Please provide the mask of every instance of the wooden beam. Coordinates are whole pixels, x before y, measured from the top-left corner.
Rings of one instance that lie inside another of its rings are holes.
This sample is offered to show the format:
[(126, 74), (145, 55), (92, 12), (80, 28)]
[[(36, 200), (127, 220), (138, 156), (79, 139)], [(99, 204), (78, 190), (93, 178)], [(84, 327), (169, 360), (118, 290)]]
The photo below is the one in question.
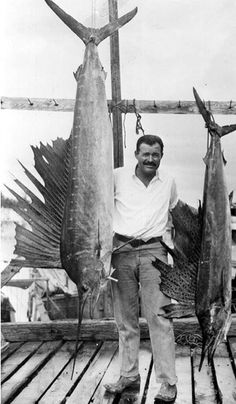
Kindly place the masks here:
[[(110, 111), (118, 109), (123, 113), (134, 113), (135, 107), (139, 113), (149, 113), (172, 114), (199, 114), (195, 101), (153, 100), (122, 100), (116, 104), (108, 99), (108, 107)], [(57, 99), (55, 100), (47, 98), (31, 98), (30, 100), (26, 97), (1, 97), (1, 109), (9, 109), (39, 111), (66, 112), (73, 112), (75, 103), (74, 99)], [(236, 101), (207, 101), (205, 103), (208, 109), (210, 109), (213, 114), (232, 115), (236, 115)]]
[[(119, 42), (119, 33), (117, 30), (110, 38), (110, 55), (111, 77), (112, 101), (115, 106), (121, 101), (121, 92), (120, 69)], [(118, 108), (113, 108), (112, 111), (113, 136), (114, 148), (114, 167), (116, 168), (124, 165), (123, 148), (122, 123), (122, 111)], [(118, 19), (118, 11), (117, 0), (108, 0), (109, 4), (109, 21), (111, 22)]]
[[(43, 341), (60, 339), (69, 340), (76, 340), (77, 324), (77, 320), (73, 319), (68, 320), (47, 322), (38, 322), (16, 323), (1, 323), (2, 332), (6, 341), (12, 342), (23, 341)], [(81, 340), (118, 340), (118, 335), (117, 328), (114, 319), (98, 320), (91, 320), (85, 319), (82, 323), (80, 336)], [(194, 334), (201, 335), (200, 329), (197, 319), (193, 317), (194, 318), (180, 319), (174, 320), (174, 330), (176, 338), (181, 339), (180, 337), (184, 334), (189, 335), (192, 339)], [(149, 338), (148, 326), (146, 321), (144, 318), (140, 318), (140, 324), (141, 338), (144, 339)], [(232, 321), (228, 336), (236, 336), (236, 313), (232, 317)]]
[(19, 272), (22, 267), (23, 266), (14, 266), (10, 264), (1, 272), (1, 287), (5, 286), (15, 274)]

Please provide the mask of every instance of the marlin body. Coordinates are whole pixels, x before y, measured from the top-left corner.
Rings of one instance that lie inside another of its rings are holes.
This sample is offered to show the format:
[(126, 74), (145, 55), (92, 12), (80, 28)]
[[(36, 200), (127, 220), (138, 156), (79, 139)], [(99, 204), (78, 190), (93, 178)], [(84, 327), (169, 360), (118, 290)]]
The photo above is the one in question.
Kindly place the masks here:
[(77, 89), (74, 112), (74, 119), (71, 137), (71, 150), (68, 187), (62, 224), (60, 248), (61, 262), (69, 276), (77, 285), (79, 300), (79, 319), (77, 337), (77, 345), (80, 325), (82, 320), (84, 303), (90, 295), (92, 312), (99, 295), (101, 282), (109, 277), (113, 234), (113, 153), (112, 130), (107, 107), (107, 100), (105, 90), (105, 74), (99, 58), (97, 46), (99, 43), (133, 18), (137, 11), (136, 9), (100, 29), (87, 28), (66, 13), (50, 0), (45, 0), (50, 7), (67, 26), (84, 42), (86, 47), (82, 66), (80, 66), (75, 75), (77, 82)]
[(206, 165), (203, 196), (203, 205), (198, 211), (180, 201), (172, 212), (173, 223), (175, 228), (174, 250), (165, 245), (168, 251), (172, 255), (174, 264), (172, 267), (156, 259), (152, 264), (161, 271), (161, 291), (179, 302), (175, 304), (171, 304), (164, 307), (166, 317), (170, 318), (196, 315), (202, 331), (202, 352), (200, 368), (207, 352), (209, 363), (212, 359), (216, 348), (225, 337), (230, 326), (231, 312), (231, 287), (232, 277), (231, 254), (231, 231), (230, 224), (231, 220), (229, 200), (224, 171), (225, 161), (221, 149), (221, 137), (235, 130), (236, 125), (220, 126), (216, 124), (211, 114), (205, 107), (195, 89), (194, 91), (195, 100), (208, 129), (211, 139), (204, 161)]
[(225, 338), (231, 322), (231, 286), (232, 278), (231, 249), (231, 217), (229, 200), (224, 169), (225, 162), (221, 147), (221, 137), (231, 132), (236, 129), (236, 125), (226, 126), (221, 127), (215, 123), (212, 116), (206, 109), (194, 88), (194, 95), (200, 112), (205, 120), (210, 136), (210, 144), (204, 161), (206, 166), (203, 196), (201, 242), (201, 250), (198, 268), (196, 298), (196, 313), (202, 330), (203, 340), (202, 362), (206, 351), (208, 351), (208, 359), (212, 358), (216, 348)]
[(101, 280), (110, 274), (110, 262), (112, 250), (112, 239), (113, 231), (112, 227), (113, 213), (113, 151), (112, 130), (107, 107), (107, 100), (105, 90), (105, 74), (99, 58), (97, 46), (102, 40), (109, 36), (119, 28), (133, 18), (137, 11), (136, 9), (117, 20), (99, 29), (87, 28), (66, 13), (50, 0), (46, 0), (47, 4), (70, 29), (80, 37), (86, 46), (83, 63), (75, 75), (77, 82), (77, 89), (74, 112), (74, 119), (71, 137), (70, 173), (61, 234), (61, 261), (70, 278), (76, 283), (82, 307), (88, 294), (90, 295), (95, 304), (99, 293)]

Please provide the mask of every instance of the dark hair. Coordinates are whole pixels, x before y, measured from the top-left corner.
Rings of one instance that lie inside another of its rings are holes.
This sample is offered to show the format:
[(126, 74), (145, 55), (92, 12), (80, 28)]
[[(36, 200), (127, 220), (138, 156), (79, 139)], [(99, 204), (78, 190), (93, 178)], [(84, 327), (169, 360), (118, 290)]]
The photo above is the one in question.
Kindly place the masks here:
[(139, 152), (140, 146), (143, 143), (147, 144), (151, 146), (157, 143), (160, 145), (161, 149), (161, 152), (163, 156), (164, 145), (162, 140), (159, 136), (155, 135), (147, 134), (148, 135), (144, 135), (139, 138), (136, 144), (136, 152)]

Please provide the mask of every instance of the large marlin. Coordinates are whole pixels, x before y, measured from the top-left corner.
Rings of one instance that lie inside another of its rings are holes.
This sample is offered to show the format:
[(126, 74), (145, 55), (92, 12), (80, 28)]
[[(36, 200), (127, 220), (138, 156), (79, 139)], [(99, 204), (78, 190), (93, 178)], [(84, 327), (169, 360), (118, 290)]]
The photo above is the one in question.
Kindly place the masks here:
[(87, 28), (66, 13), (50, 0), (45, 0), (48, 5), (58, 16), (86, 45), (83, 64), (78, 70), (75, 76), (77, 81), (77, 89), (74, 113), (74, 119), (71, 138), (71, 157), (69, 182), (61, 235), (61, 256), (62, 264), (70, 277), (77, 284), (79, 299), (79, 325), (81, 322), (84, 303), (88, 295), (93, 299), (92, 308), (97, 300), (100, 288), (101, 280), (108, 276), (110, 271), (110, 262), (112, 249), (113, 187), (113, 154), (112, 131), (108, 113), (105, 89), (105, 74), (99, 58), (97, 47), (99, 43), (133, 18), (137, 11), (136, 9), (113, 22), (100, 29)]
[(35, 167), (44, 181), (44, 185), (40, 182), (25, 168), (25, 172), (44, 197), (44, 203), (17, 179), (16, 182), (30, 198), (31, 202), (23, 199), (15, 191), (11, 190), (18, 200), (15, 210), (30, 224), (31, 230), (16, 225), (16, 237), (17, 241), (15, 253), (25, 260), (13, 259), (10, 265), (32, 266), (54, 268), (63, 267), (77, 286), (79, 299), (79, 311), (78, 334), (82, 319), (84, 304), (89, 295), (92, 309), (98, 299), (101, 282), (109, 277), (113, 230), (112, 226), (113, 212), (113, 142), (112, 130), (108, 112), (105, 88), (105, 74), (99, 58), (97, 46), (102, 41), (111, 35), (135, 16), (137, 8), (118, 19), (111, 22), (100, 29), (87, 28), (66, 13), (51, 0), (45, 0), (48, 5), (69, 28), (83, 41), (86, 46), (83, 63), (76, 72), (77, 88), (72, 132), (70, 138), (67, 142), (59, 139), (53, 142), (53, 147), (41, 145), (40, 148), (33, 148), (35, 160)]
[(230, 223), (231, 219), (229, 201), (224, 170), (225, 161), (221, 149), (221, 137), (235, 130), (236, 125), (220, 126), (216, 124), (212, 115), (205, 107), (195, 89), (193, 89), (196, 102), (200, 112), (205, 120), (211, 139), (204, 161), (206, 165), (203, 198), (203, 205), (199, 212), (180, 201), (172, 212), (173, 221), (175, 228), (174, 250), (167, 248), (173, 257), (174, 263), (173, 268), (157, 260), (153, 264), (161, 271), (162, 277), (161, 290), (169, 296), (177, 300), (180, 304), (172, 304), (165, 306), (166, 316), (170, 318), (196, 314), (202, 331), (202, 351), (200, 369), (207, 351), (208, 361), (212, 360), (216, 348), (225, 337), (230, 326), (231, 310), (231, 288), (232, 276), (231, 253), (231, 234)]

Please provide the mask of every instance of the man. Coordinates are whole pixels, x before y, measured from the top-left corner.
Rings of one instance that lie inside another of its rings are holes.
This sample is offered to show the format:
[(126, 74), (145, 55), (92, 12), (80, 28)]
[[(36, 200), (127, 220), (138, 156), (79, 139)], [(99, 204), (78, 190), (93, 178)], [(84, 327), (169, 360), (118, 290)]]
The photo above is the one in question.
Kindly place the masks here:
[(161, 383), (161, 387), (155, 398), (166, 402), (174, 402), (177, 392), (176, 384), (174, 335), (171, 321), (161, 316), (161, 307), (171, 302), (160, 290), (160, 273), (151, 263), (157, 257), (167, 263), (167, 252), (160, 242), (166, 230), (169, 210), (173, 209), (177, 202), (176, 186), (174, 180), (159, 169), (160, 163), (163, 156), (163, 143), (160, 137), (152, 135), (144, 135), (138, 139), (135, 154), (137, 161), (135, 170), (130, 171), (123, 167), (114, 170), (115, 186), (114, 231), (114, 250), (112, 262), (118, 282), (112, 282), (114, 306), (114, 312), (119, 334), (120, 376), (118, 382), (105, 385), (106, 390), (113, 393), (121, 393), (126, 387), (140, 386), (140, 379), (138, 363), (140, 335), (139, 326), (139, 284), (141, 289), (141, 297), (145, 315), (148, 324), (157, 383)]

